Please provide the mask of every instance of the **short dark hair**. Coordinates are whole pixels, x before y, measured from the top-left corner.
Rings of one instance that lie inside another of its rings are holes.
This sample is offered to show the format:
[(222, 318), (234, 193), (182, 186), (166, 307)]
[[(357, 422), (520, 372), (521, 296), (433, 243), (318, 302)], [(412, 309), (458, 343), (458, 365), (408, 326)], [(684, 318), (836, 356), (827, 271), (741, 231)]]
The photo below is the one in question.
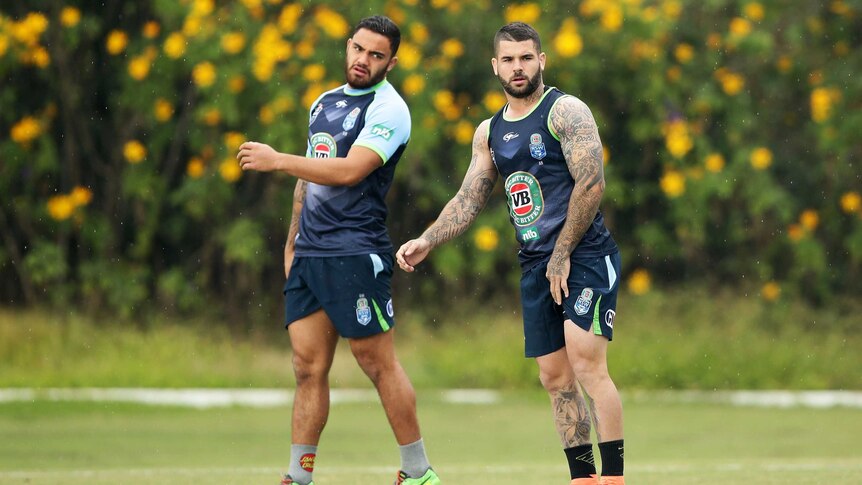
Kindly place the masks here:
[(401, 35), (399, 28), (391, 19), (385, 16), (376, 15), (362, 19), (355, 27), (351, 36), (355, 35), (360, 29), (366, 29), (384, 36), (389, 39), (392, 57), (396, 54), (400, 45)]
[(509, 41), (520, 42), (528, 40), (532, 40), (537, 51), (541, 53), (541, 41), (538, 33), (534, 28), (527, 24), (522, 22), (512, 22), (500, 28), (494, 38), (493, 48), (496, 57), (500, 41)]

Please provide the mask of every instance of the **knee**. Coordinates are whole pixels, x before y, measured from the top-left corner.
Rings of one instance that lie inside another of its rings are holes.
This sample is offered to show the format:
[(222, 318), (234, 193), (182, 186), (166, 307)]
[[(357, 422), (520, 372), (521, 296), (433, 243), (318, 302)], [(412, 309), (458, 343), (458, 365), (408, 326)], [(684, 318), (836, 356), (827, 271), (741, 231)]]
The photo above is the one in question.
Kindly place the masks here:
[(375, 384), (386, 371), (389, 364), (380, 354), (370, 349), (360, 348), (353, 348), (353, 354), (358, 364), (363, 371)]
[(307, 382), (325, 379), (328, 372), (327, 364), (320, 359), (315, 359), (314, 357), (298, 353), (294, 353), (292, 361), (294, 373), (297, 383), (300, 384)]
[(570, 388), (575, 379), (574, 374), (568, 367), (540, 368), (539, 371), (539, 378), (541, 383), (548, 393), (554, 393), (562, 389)]

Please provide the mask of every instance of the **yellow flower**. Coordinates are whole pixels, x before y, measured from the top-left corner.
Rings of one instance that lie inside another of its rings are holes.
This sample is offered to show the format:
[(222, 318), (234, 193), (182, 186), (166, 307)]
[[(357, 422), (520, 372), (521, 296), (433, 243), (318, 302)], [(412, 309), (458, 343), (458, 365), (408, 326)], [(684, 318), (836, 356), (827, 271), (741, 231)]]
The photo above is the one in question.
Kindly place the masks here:
[(693, 47), (689, 44), (681, 43), (676, 48), (674, 52), (676, 58), (680, 63), (685, 64), (689, 62), (694, 56), (694, 51)]
[(575, 57), (581, 53), (583, 46), (583, 41), (577, 30), (577, 27), (574, 18), (571, 17), (564, 20), (562, 27), (553, 40), (554, 46), (558, 54), (563, 57), (568, 58)]
[[(418, 44), (423, 44), (428, 40), (429, 36), (429, 31), (425, 25), (417, 22), (415, 22), (410, 25), (409, 30), (411, 39)], [(403, 47), (404, 43), (402, 42), (401, 46)], [(399, 52), (400, 54), (400, 47)]]
[(665, 1), (662, 5), (662, 10), (665, 16), (671, 19), (675, 19), (679, 18), (682, 12), (683, 8), (681, 2), (677, 1)]
[(441, 44), (441, 50), (444, 56), (450, 58), (454, 58), (461, 57), (464, 52), (464, 46), (459, 40), (455, 39), (448, 39)]
[(50, 63), (50, 55), (45, 47), (39, 46), (32, 46), (21, 57), (21, 59), (24, 64), (36, 66), (40, 68), (46, 68)]
[(474, 237), (474, 242), (477, 248), (484, 252), (493, 251), (499, 245), (499, 234), (494, 228), (487, 226), (481, 226), (476, 231)]
[(19, 22), (10, 22), (10, 29), (12, 37), (28, 47), (33, 47), (37, 45), (40, 37), (47, 29), (49, 23), (47, 18), (44, 14), (37, 12), (32, 12), (27, 14), (25, 18)]
[(613, 3), (606, 4), (606, 6), (600, 18), (600, 22), (602, 29), (608, 32), (616, 32), (620, 30), (623, 22), (623, 13), (620, 5)]
[(747, 20), (739, 17), (734, 17), (731, 21), (729, 28), (731, 33), (735, 36), (740, 37), (744, 37), (751, 33), (752, 27), (751, 23)]
[(810, 106), (812, 119), (817, 122), (821, 123), (829, 119), (832, 115), (834, 102), (841, 99), (841, 92), (834, 88), (819, 87), (814, 89), (810, 96)]
[(501, 93), (497, 89), (493, 91), (489, 92), (485, 95), (483, 100), (483, 104), (487, 111), (491, 113), (495, 113), (501, 109), (505, 105), (506, 101), (506, 97)]
[(63, 7), (60, 13), (60, 22), (63, 26), (68, 27), (72, 27), (76, 25), (80, 22), (81, 16), (81, 12), (78, 8), (66, 6), (67, 7)]
[(835, 43), (833, 47), (833, 51), (837, 57), (842, 57), (848, 55), (850, 51), (850, 47), (847, 41), (842, 40)]
[(302, 75), (305, 80), (311, 82), (316, 82), (321, 80), (325, 77), (326, 71), (325, 67), (321, 64), (311, 64), (303, 68)]
[(667, 79), (672, 82), (676, 82), (681, 78), (682, 74), (681, 70), (679, 66), (672, 66), (667, 69), (666, 74)]
[(676, 170), (670, 170), (661, 177), (660, 186), (663, 192), (670, 198), (676, 198), (682, 195), (685, 191), (685, 178), (683, 174)]
[(308, 86), (308, 87), (303, 95), (302, 100), (302, 104), (306, 109), (310, 109), (313, 102), (325, 91), (324, 87), (318, 84)]
[(19, 144), (26, 145), (28, 144), (40, 136), (42, 132), (42, 128), (38, 120), (30, 116), (26, 116), (11, 127), (10, 136), (12, 140)]
[(74, 202), (70, 196), (66, 195), (58, 195), (50, 198), (47, 203), (47, 209), (51, 218), (58, 221), (62, 221), (67, 219), (72, 216), (75, 208)]
[(237, 132), (226, 132), (224, 138), (225, 146), (229, 152), (234, 152), (238, 150), (240, 145), (244, 142), (246, 137), (242, 134)]
[(840, 200), (840, 204), (843, 211), (848, 214), (855, 213), (859, 212), (862, 207), (862, 196), (857, 192), (847, 192), (842, 195)]
[(231, 32), (224, 34), (221, 38), (221, 46), (224, 51), (229, 54), (238, 54), (244, 47), (246, 42), (245, 35), (240, 32)]
[(743, 77), (736, 73), (725, 70), (721, 70), (716, 73), (721, 84), (723, 90), (727, 95), (733, 96), (741, 92), (745, 85), (745, 81)]
[(602, 147), (603, 155), (603, 165), (606, 166), (608, 165), (611, 156), (610, 151), (607, 147), (603, 145)]
[(650, 291), (651, 285), (651, 276), (647, 270), (640, 268), (633, 271), (628, 281), (628, 288), (631, 293), (635, 295), (643, 295)]
[(313, 43), (308, 41), (302, 41), (296, 44), (296, 55), (303, 59), (307, 59), (314, 55), (315, 51), (315, 47)]
[(275, 112), (279, 113), (283, 113), (291, 111), (294, 109), (295, 104), (293, 99), (289, 97), (284, 96), (280, 96), (272, 102), (272, 107)]
[(756, 22), (763, 20), (764, 16), (764, 7), (760, 3), (756, 2), (752, 2), (745, 5), (743, 9), (744, 15), (749, 19)]
[(203, 160), (199, 157), (192, 157), (188, 162), (186, 168), (186, 172), (188, 176), (194, 179), (197, 179), (203, 176), (205, 172), (205, 166)]
[(274, 121), (275, 115), (274, 110), (269, 106), (264, 106), (260, 107), (259, 114), (259, 118), (260, 122), (266, 125), (270, 124)]
[(764, 300), (771, 302), (776, 301), (780, 296), (781, 292), (781, 288), (777, 283), (773, 281), (769, 281), (762, 287), (761, 291), (761, 295)]
[(153, 39), (159, 35), (161, 28), (158, 22), (154, 21), (149, 21), (144, 24), (142, 30), (142, 34), (145, 38), (149, 39)]
[(790, 57), (786, 55), (781, 55), (776, 62), (776, 66), (781, 73), (786, 73), (793, 67), (793, 63)]
[(693, 147), (693, 141), (690, 135), (690, 131), (687, 124), (684, 120), (678, 119), (665, 124), (663, 131), (665, 135), (665, 141), (668, 151), (676, 158), (683, 158)]
[(397, 56), (399, 60), (399, 66), (404, 69), (409, 70), (415, 69), (419, 64), (422, 57), (421, 52), (418, 47), (408, 42), (403, 42), (400, 46)]
[(513, 4), (506, 7), (505, 14), (506, 23), (518, 21), (530, 24), (538, 20), (541, 14), (541, 7), (536, 3), (527, 3), (525, 4)]
[(706, 44), (711, 50), (717, 50), (721, 48), (722, 44), (722, 38), (720, 34), (714, 32), (707, 35)]
[(132, 140), (125, 143), (123, 151), (124, 156), (129, 163), (134, 164), (139, 163), (145, 159), (147, 155), (147, 151), (143, 144), (136, 140)]
[(154, 108), (154, 115), (157, 121), (164, 122), (168, 120), (172, 117), (174, 112), (174, 108), (172, 104), (167, 100), (163, 98), (158, 98), (155, 103)]
[(151, 66), (151, 61), (149, 57), (145, 55), (141, 55), (132, 58), (129, 63), (128, 68), (129, 75), (134, 79), (139, 81), (147, 77)]
[(337, 12), (327, 7), (321, 7), (316, 10), (314, 16), (315, 22), (320, 29), (327, 35), (332, 38), (339, 39), (343, 38), (349, 33), (349, 25), (345, 19)]
[(752, 167), (758, 170), (764, 170), (771, 166), (773, 158), (772, 152), (767, 147), (758, 147), (751, 152), (750, 161)]
[(110, 32), (106, 41), (106, 48), (109, 54), (114, 55), (118, 55), (124, 51), (128, 43), (128, 36), (124, 31), (115, 29)]
[(725, 165), (725, 161), (724, 157), (720, 154), (716, 153), (712, 153), (706, 157), (704, 163), (708, 171), (715, 173), (721, 172)]
[[(5, 54), (8, 48), (9, 42), (8, 38), (2, 31), (2, 29), (0, 29), (0, 58), (2, 58)], [(2, 23), (0, 23), (0, 28), (2, 28)]]
[(298, 21), (302, 13), (302, 6), (297, 3), (293, 3), (284, 7), (279, 16), (277, 23), (279, 31), (285, 34), (289, 34), (293, 33), (298, 25)]
[(802, 227), (809, 231), (814, 231), (819, 224), (819, 216), (816, 210), (812, 209), (806, 209), (800, 214), (799, 221)]
[(216, 108), (211, 108), (204, 112), (202, 117), (205, 124), (209, 126), (215, 126), (221, 122), (221, 115), (220, 111)]
[(228, 157), (223, 160), (219, 166), (219, 172), (222, 178), (229, 183), (233, 183), (239, 180), (242, 175), (242, 171), (236, 159), (232, 157)]
[(237, 75), (230, 78), (228, 82), (228, 87), (230, 92), (236, 94), (244, 90), (246, 82), (244, 77), (240, 75)]
[(798, 224), (791, 224), (788, 228), (788, 237), (791, 241), (796, 242), (800, 240), (804, 237), (805, 233), (804, 229)]
[(173, 59), (176, 59), (180, 57), (185, 53), (186, 47), (186, 40), (184, 34), (177, 32), (173, 32), (166, 38), (163, 49), (167, 56)]
[(216, 78), (216, 70), (214, 65), (210, 61), (205, 61), (198, 64), (193, 68), (192, 77), (196, 85), (205, 88), (212, 86), (215, 82)]
[(208, 15), (214, 11), (215, 6), (213, 0), (194, 0), (190, 14), (194, 16), (204, 16)]
[(93, 195), (92, 191), (89, 188), (81, 186), (76, 186), (72, 191), (69, 196), (75, 207), (88, 205), (91, 202)]
[(405, 79), (402, 86), (402, 90), (408, 97), (412, 97), (422, 92), (425, 86), (425, 80), (423, 76), (419, 74), (409, 74)]
[(471, 143), (473, 138), (474, 132), (474, 127), (470, 122), (465, 120), (461, 120), (455, 125), (454, 130), (454, 135), (456, 142), (463, 145), (467, 145)]
[(457, 119), (460, 115), (460, 109), (457, 105), (454, 95), (451, 91), (445, 90), (440, 90), (435, 93), (433, 97), (432, 102), (437, 111), (441, 113), (447, 120), (452, 120)]

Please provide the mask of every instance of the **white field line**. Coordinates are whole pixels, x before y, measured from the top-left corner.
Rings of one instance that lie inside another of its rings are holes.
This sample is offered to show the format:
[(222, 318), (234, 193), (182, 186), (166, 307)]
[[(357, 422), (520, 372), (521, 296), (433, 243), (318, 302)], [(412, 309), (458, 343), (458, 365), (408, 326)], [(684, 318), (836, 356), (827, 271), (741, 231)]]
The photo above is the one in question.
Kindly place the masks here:
[[(231, 406), (267, 407), (287, 406), (293, 403), (293, 391), (282, 389), (193, 389), (109, 388), (9, 388), (0, 390), (0, 402), (52, 401), (126, 402), (159, 405), (177, 405), (203, 409), (207, 408)], [(636, 392), (628, 395), (624, 393), (624, 400), (657, 400), (682, 403), (721, 403), (740, 406), (829, 408), (834, 407), (845, 407), (862, 409), (862, 391), (658, 391), (654, 392)], [(439, 399), (443, 402), (457, 404), (491, 405), (502, 401), (502, 394), (496, 391), (485, 389), (451, 389), (438, 392)], [(380, 401), (374, 389), (332, 389), (331, 402), (335, 405), (348, 403)]]
[[(153, 468), (83, 469), (42, 471), (38, 470), (18, 470), (0, 471), (0, 478), (12, 479), (41, 478), (74, 478), (107, 476), (111, 477), (150, 476), (199, 476), (203, 474), (215, 476), (258, 475), (278, 475), (284, 471), (280, 468), (270, 467), (228, 467), (216, 468), (208, 467), (194, 468), (172, 467)], [(749, 473), (774, 472), (862, 471), (862, 461), (853, 462), (845, 461), (825, 460), (815, 461), (807, 460), (803, 462), (738, 463), (696, 464), (670, 463), (662, 464), (626, 464), (626, 469), (631, 472), (648, 474), (712, 472), (716, 473), (739, 472)], [(451, 474), (508, 475), (516, 473), (547, 470), (547, 464), (519, 464), (507, 465), (464, 464), (460, 465), (440, 467), (441, 473)], [(395, 469), (391, 466), (328, 466), (318, 472), (326, 475), (389, 474)]]

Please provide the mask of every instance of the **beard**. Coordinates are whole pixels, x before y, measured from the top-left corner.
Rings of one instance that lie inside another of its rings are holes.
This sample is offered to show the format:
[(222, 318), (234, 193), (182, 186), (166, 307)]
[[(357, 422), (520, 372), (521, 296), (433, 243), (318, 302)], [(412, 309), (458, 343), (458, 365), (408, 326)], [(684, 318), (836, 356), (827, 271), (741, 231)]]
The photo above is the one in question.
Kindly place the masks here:
[(374, 86), (384, 79), (387, 73), (385, 67), (378, 72), (372, 72), (370, 68), (365, 68), (368, 72), (368, 77), (364, 78), (360, 78), (351, 72), (351, 66), (347, 65), (345, 69), (345, 74), (348, 85), (356, 89), (365, 89)]
[(533, 94), (538, 87), (541, 81), (541, 70), (538, 70), (534, 76), (527, 78), (526, 83), (522, 88), (517, 88), (515, 87), (498, 75), (498, 78), (504, 90), (510, 95), (515, 98), (525, 98)]

